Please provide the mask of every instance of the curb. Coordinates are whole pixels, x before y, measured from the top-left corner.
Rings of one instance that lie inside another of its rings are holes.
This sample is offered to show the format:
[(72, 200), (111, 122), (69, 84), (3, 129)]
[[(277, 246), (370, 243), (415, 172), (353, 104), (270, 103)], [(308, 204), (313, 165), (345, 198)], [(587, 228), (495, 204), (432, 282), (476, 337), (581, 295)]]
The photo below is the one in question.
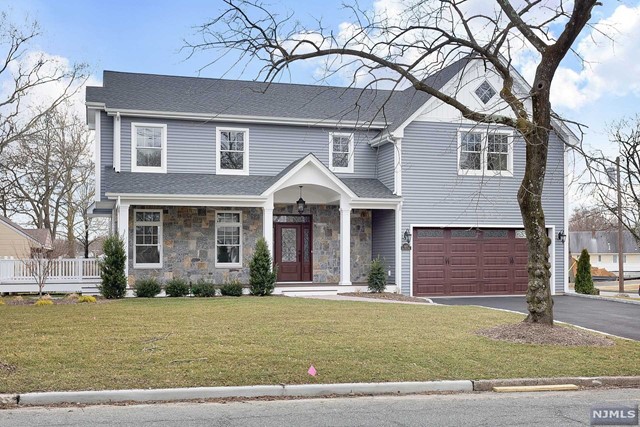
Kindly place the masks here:
[(511, 379), (500, 379), (478, 380), (473, 380), (473, 391), (492, 391), (494, 387), (532, 386), (571, 384), (586, 388), (605, 387), (621, 387), (625, 388), (632, 387), (640, 387), (640, 376), (621, 377), (570, 377), (548, 378), (533, 378)]
[(640, 300), (629, 300), (622, 298), (615, 298), (603, 296), (590, 295), (573, 293), (567, 293), (564, 295), (577, 297), (582, 298), (601, 300), (616, 302), (621, 303), (640, 305)]
[(372, 395), (383, 394), (412, 394), (430, 392), (473, 392), (473, 383), (469, 380), (451, 381), (364, 383), (288, 385), (277, 385), (222, 387), (175, 388), (167, 389), (146, 389), (60, 392), (42, 392), (19, 394), (16, 401), (21, 405), (48, 405), (66, 403), (97, 404), (107, 403), (126, 402), (168, 401), (223, 398), (282, 397), (313, 397), (331, 395), (341, 395), (364, 394)]

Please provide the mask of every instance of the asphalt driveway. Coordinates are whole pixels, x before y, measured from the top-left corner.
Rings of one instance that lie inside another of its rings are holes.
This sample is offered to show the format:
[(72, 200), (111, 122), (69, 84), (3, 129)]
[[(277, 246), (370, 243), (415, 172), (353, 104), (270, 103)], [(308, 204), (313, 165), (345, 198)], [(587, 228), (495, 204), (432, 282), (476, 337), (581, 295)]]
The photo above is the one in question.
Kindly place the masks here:
[[(640, 305), (579, 297), (567, 295), (554, 296), (554, 316), (557, 320), (615, 335), (640, 341)], [(525, 296), (515, 297), (468, 297), (446, 298), (430, 298), (436, 303), (450, 305), (473, 305), (510, 310), (525, 313), (527, 312)]]

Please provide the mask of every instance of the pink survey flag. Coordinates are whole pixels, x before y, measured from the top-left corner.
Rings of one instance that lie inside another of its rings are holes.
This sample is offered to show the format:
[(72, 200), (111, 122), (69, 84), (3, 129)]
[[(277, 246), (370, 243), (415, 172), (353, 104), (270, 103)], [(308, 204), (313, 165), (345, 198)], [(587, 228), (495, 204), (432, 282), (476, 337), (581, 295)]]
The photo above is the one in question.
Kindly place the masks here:
[(313, 365), (311, 365), (308, 371), (308, 374), (315, 377), (317, 375), (317, 371)]

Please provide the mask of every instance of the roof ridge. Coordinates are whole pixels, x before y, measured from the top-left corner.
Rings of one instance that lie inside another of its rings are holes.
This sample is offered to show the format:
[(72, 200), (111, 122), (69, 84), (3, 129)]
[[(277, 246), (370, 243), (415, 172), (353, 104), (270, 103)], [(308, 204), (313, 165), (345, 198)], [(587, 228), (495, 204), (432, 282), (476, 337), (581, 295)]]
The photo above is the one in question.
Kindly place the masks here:
[[(319, 88), (355, 90), (359, 90), (375, 92), (395, 92), (400, 93), (405, 90), (389, 89), (382, 89), (366, 88), (348, 86), (326, 85), (319, 84), (303, 83), (270, 82), (258, 80), (232, 79), (228, 78), (204, 77), (197, 76), (175, 75), (169, 74), (149, 73), (125, 71), (109, 70), (103, 70), (103, 75), (107, 73), (116, 74), (124, 74), (142, 76), (164, 77), (171, 78), (191, 79), (204, 80), (209, 80), (221, 82), (238, 82), (265, 85), (290, 86), (310, 87)], [(103, 86), (87, 86), (90, 87), (105, 87)]]

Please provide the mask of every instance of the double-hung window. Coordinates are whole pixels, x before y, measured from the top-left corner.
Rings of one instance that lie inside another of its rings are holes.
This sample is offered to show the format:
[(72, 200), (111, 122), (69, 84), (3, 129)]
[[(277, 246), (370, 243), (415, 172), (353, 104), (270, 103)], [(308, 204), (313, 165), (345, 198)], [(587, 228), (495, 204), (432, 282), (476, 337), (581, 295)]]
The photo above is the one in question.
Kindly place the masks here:
[(132, 165), (131, 170), (135, 172), (158, 172), (165, 173), (167, 170), (167, 126), (163, 124), (132, 123), (131, 130)]
[(223, 174), (247, 175), (249, 172), (249, 159), (248, 155), (249, 145), (249, 130), (237, 128), (217, 128), (216, 149), (216, 174)]
[(344, 173), (354, 173), (354, 135), (350, 133), (331, 133), (330, 135), (329, 156), (330, 168), (333, 172)]
[(215, 229), (216, 235), (216, 267), (224, 267), (233, 268), (242, 266), (242, 261), (241, 257), (242, 251), (242, 213), (239, 211), (216, 211), (216, 225)]
[(134, 231), (135, 235), (134, 254), (134, 268), (162, 268), (162, 210), (134, 210)]
[(474, 130), (464, 131), (459, 131), (458, 166), (458, 173), (462, 175), (494, 175), (513, 176), (513, 152), (512, 133), (508, 132), (491, 130), (487, 131)]

